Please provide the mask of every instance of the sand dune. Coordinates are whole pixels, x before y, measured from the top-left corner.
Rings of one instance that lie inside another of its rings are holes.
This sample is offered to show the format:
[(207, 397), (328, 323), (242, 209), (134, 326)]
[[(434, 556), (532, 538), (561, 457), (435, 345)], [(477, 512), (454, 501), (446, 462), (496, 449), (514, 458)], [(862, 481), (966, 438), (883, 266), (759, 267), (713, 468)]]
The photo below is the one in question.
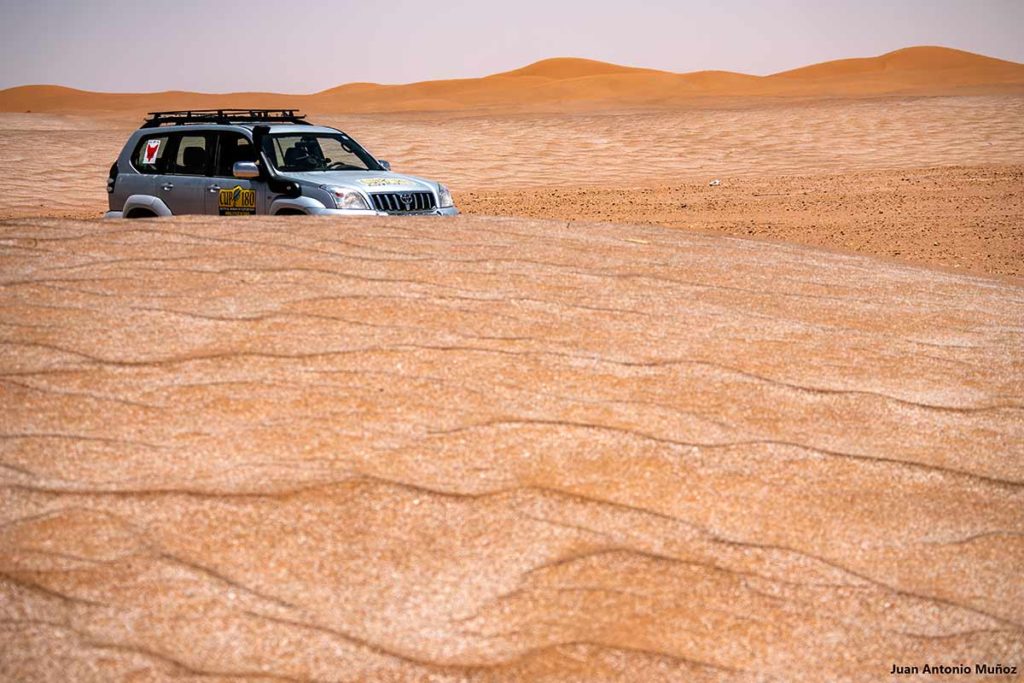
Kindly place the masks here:
[(35, 219), (0, 222), (0, 567), (0, 678), (39, 681), (129, 679), (597, 681), (884, 680), (893, 663), (1024, 662), (1024, 392), (1024, 289), (1007, 284), (811, 250), (658, 228), (485, 219), (365, 221), (341, 233), (334, 221), (196, 219), (114, 224)]
[(941, 90), (945, 88), (970, 90), (980, 86), (1020, 85), (1024, 65), (960, 51), (934, 47), (919, 47), (899, 50), (872, 58), (838, 60), (805, 67), (773, 75), (765, 79), (781, 90), (790, 85), (794, 92), (819, 91), (823, 93), (877, 94), (889, 91), (908, 92), (932, 89)]
[(709, 71), (681, 74), (620, 66), (582, 59), (550, 59), (519, 69), (482, 78), (432, 81), (402, 85), (354, 83), (307, 96), (263, 93), (204, 94), (181, 92), (134, 94), (93, 93), (50, 85), (24, 86), (0, 91), (0, 111), (131, 111), (215, 107), (301, 107), (314, 112), (374, 112), (495, 109), (564, 111), (632, 107), (667, 107), (694, 106), (724, 99), (766, 98), (871, 97), (894, 95), (927, 95), (1024, 93), (1024, 65), (942, 47), (913, 47), (871, 58), (832, 61), (763, 77), (718, 71)]
[(511, 71), (500, 73), (487, 77), (493, 79), (516, 77), (537, 77), (547, 79), (569, 79), (618, 74), (666, 74), (671, 73), (658, 70), (624, 66), (593, 60), (574, 58), (553, 58), (539, 61), (522, 68)]

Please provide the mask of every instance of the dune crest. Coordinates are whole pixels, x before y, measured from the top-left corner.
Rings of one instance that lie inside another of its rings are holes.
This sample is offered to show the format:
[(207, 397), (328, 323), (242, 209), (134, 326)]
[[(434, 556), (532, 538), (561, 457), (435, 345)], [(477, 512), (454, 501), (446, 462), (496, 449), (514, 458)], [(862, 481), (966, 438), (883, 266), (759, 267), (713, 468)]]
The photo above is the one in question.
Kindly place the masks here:
[(924, 70), (936, 72), (952, 69), (1007, 69), (1011, 71), (1020, 69), (1020, 64), (965, 51), (937, 46), (917, 46), (899, 49), (876, 57), (842, 59), (824, 62), (774, 74), (768, 78), (800, 76), (837, 76), (842, 74), (908, 70)]
[(588, 59), (564, 57), (541, 60), (518, 69), (493, 75), (488, 78), (507, 77), (532, 76), (555, 79), (577, 78), (602, 75), (631, 73), (636, 74), (668, 74), (669, 72), (659, 70), (624, 66), (611, 63)]
[(315, 112), (366, 112), (490, 110), (537, 111), (691, 106), (724, 98), (857, 98), (901, 95), (1024, 94), (1024, 65), (948, 48), (927, 46), (906, 48), (875, 57), (831, 61), (761, 77), (724, 71), (704, 71), (680, 74), (576, 58), (546, 59), (522, 68), (485, 77), (421, 82), (401, 85), (351, 83), (306, 96), (257, 92), (218, 94), (175, 92), (127, 94), (97, 93), (50, 85), (21, 86), (0, 91), (0, 111), (37, 112), (104, 111), (129, 112), (179, 108), (300, 106)]

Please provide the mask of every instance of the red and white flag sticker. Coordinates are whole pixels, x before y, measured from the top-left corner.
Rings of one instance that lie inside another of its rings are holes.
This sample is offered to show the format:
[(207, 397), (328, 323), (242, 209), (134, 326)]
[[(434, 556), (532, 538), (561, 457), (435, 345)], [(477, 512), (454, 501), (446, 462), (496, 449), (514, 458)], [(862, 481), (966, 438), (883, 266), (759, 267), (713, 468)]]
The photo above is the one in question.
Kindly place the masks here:
[(161, 139), (155, 139), (147, 142), (144, 152), (144, 158), (143, 163), (148, 164), (154, 164), (161, 144)]

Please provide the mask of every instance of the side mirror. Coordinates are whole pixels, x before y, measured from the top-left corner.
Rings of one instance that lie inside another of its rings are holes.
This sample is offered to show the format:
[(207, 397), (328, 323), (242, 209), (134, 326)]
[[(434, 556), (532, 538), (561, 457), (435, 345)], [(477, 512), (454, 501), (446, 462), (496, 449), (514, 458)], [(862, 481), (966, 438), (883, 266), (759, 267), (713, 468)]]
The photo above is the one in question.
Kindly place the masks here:
[(243, 161), (237, 162), (233, 165), (233, 175), (235, 178), (246, 179), (252, 179), (259, 178), (260, 172), (256, 163)]
[(378, 164), (386, 171), (391, 171), (391, 166), (390, 162), (383, 160), (378, 160)]

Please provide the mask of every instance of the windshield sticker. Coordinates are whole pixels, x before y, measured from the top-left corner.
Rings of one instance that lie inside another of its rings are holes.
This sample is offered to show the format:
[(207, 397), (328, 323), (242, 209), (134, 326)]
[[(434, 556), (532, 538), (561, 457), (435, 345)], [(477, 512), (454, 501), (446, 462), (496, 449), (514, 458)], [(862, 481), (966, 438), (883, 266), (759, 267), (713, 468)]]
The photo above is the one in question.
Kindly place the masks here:
[(254, 189), (250, 189), (244, 188), (239, 185), (229, 189), (221, 189), (219, 192), (219, 215), (251, 215), (255, 213), (256, 197), (256, 193)]
[(161, 145), (161, 140), (159, 139), (148, 140), (145, 147), (143, 162), (145, 164), (155, 164), (157, 155)]
[(369, 178), (365, 179), (359, 179), (358, 182), (363, 185), (373, 187), (396, 185), (406, 185), (410, 184), (408, 181), (396, 178)]

